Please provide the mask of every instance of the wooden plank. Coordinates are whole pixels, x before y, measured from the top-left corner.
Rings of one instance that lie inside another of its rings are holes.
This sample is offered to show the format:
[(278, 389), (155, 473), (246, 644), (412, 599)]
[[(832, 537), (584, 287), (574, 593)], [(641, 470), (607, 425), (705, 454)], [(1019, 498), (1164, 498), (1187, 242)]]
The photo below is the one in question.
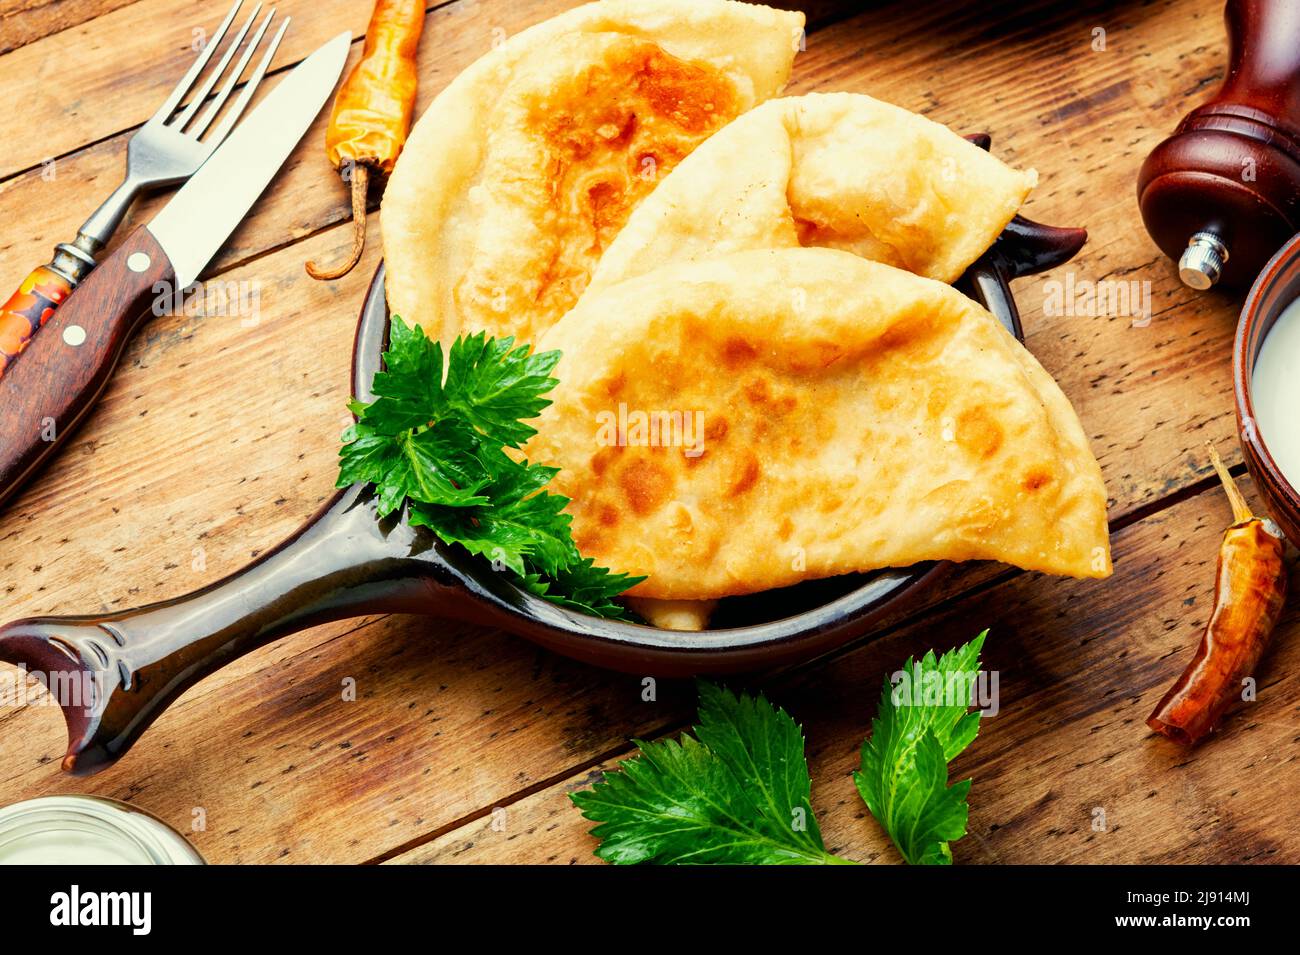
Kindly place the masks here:
[[(1217, 546), (1231, 515), (1221, 491), (1215, 487), (1117, 534), (1115, 552), (1125, 580), (1111, 584), (1048, 579), (1026, 574), (832, 661), (771, 682), (765, 692), (804, 724), (813, 781), (813, 802), (828, 848), (864, 862), (898, 862), (899, 858), (865, 810), (851, 780), (885, 675), (931, 647), (948, 649), (990, 626), (984, 665), (999, 674), (999, 713), (983, 720), (979, 737), (954, 764), (952, 779), (972, 778), (970, 835), (954, 847), (957, 862), (1048, 863), (1216, 863), (1300, 861), (1300, 809), (1290, 797), (1300, 773), (1296, 714), (1300, 709), (1300, 607), (1287, 611), (1260, 676), (1257, 702), (1238, 704), (1214, 739), (1190, 752), (1148, 731), (1144, 719), (1191, 656), (1211, 607)], [(390, 860), (397, 863), (503, 862), (585, 863), (594, 861), (588, 824), (568, 802), (568, 793), (588, 786), (617, 761), (613, 758), (480, 816)]]
[[(1230, 355), (1234, 305), (1225, 297), (1186, 291), (1141, 229), (1132, 195), (1136, 166), (1222, 69), (1222, 51), (1199, 43), (1217, 18), (1215, 0), (1200, 0), (1200, 16), (1166, 3), (1108, 16), (1108, 50), (1096, 53), (1067, 10), (1050, 7), (1008, 36), (989, 28), (986, 15), (972, 9), (945, 13), (941, 5), (917, 18), (868, 13), (814, 34), (797, 66), (792, 92), (837, 88), (871, 93), (926, 113), (961, 130), (991, 129), (999, 155), (1039, 169), (1043, 180), (1026, 211), (1041, 220), (1091, 226), (1091, 241), (1074, 264), (1016, 285), (1031, 349), (1058, 379), (1079, 411), (1105, 469), (1116, 517), (1186, 486), (1195, 450), (1207, 436), (1226, 442), (1232, 433)], [(0, 240), (0, 260), (15, 278), (48, 257), (53, 243), (72, 237), (94, 196), (108, 191), (120, 172), (122, 137), (59, 161), (52, 171), (35, 170), (0, 187), (0, 206), (12, 226)], [(343, 221), (348, 210), (344, 189), (323, 158), (321, 117), (213, 267), (217, 271)], [(514, 5), (460, 4), (434, 11), (423, 40), (421, 101), (425, 103), (489, 45), (496, 20), (509, 33), (539, 18), (557, 4), (536, 1)], [(1044, 315), (1053, 283), (1096, 281), (1106, 277), (1150, 283), (1151, 323), (1134, 328), (1132, 316)], [(1006, 81), (1027, 32), (1059, 68), (1026, 72), (1026, 82)], [(1091, 126), (1110, 127), (1121, 110), (1134, 131), (1123, 143)], [(140, 204), (131, 221), (147, 221), (165, 200), (164, 196)], [(1193, 50), (1179, 59), (1155, 60), (1158, 49)], [(871, 64), (887, 61), (892, 69), (878, 72)]]
[[(0, 180), (143, 123), (155, 112), (197, 55), (203, 38), (217, 27), (230, 7), (230, 0), (196, 0), (179, 16), (172, 0), (139, 0), (82, 24), (14, 49), (0, 58), (0, 87), (32, 116), (41, 116), (41, 135), (10, 137), (0, 163)], [(294, 64), (337, 33), (349, 29), (356, 38), (363, 35), (369, 14), (369, 6), (345, 0), (281, 0), (277, 5), (278, 16), (294, 19), (274, 60), (277, 71)]]
[[(9, 225), (0, 241), (0, 261), (15, 283), (33, 266), (49, 259), (54, 244), (74, 238), (81, 223), (120, 180), (125, 171), (125, 153), (131, 132), (123, 132), (64, 157), (41, 164), (0, 183), (0, 204)], [(323, 144), (329, 111), (322, 111), (274, 181), (208, 270), (211, 275), (349, 218), (349, 199), (344, 185), (325, 159)], [(490, 49), (500, 30), (515, 33), (567, 4), (553, 0), (531, 0), (506, 7), (475, 2), (445, 4), (430, 13), (420, 46), (420, 85), (417, 110), (422, 110), (460, 71)], [(173, 194), (164, 193), (139, 200), (119, 233), (119, 241), (133, 225), (149, 221)], [(353, 44), (347, 69), (360, 57), (360, 44)], [(279, 79), (271, 77), (257, 99), (264, 97)], [(161, 95), (152, 105), (144, 104), (142, 119), (157, 108)], [(275, 62), (284, 66), (292, 60), (282, 49)], [(338, 22), (331, 27), (316, 24), (327, 35), (342, 28)], [(1, 76), (11, 57), (0, 57)], [(300, 31), (297, 22), (285, 39)]]
[[(384, 618), (357, 630), (341, 624), (287, 640), (194, 689), (121, 766), (93, 780), (61, 780), (49, 763), (63, 748), (51, 714), (31, 708), (0, 715), (0, 802), (43, 791), (86, 790), (129, 797), (185, 826), (195, 805), (221, 820), (196, 838), (213, 860), (290, 859), (340, 861), (382, 857), (598, 762), (621, 748), (626, 737), (679, 723), (689, 712), (689, 691), (667, 685), (652, 713), (639, 701), (639, 683), (563, 662), (512, 638), (407, 618)], [(301, 276), (303, 259), (342, 251), (347, 230), (337, 228), (279, 247), (336, 219), (344, 202), (319, 154), (320, 130), (313, 130), (291, 166), (226, 254), (224, 280), (260, 282), (262, 324), (250, 330), (219, 317), (157, 320), (148, 325), (95, 417), (41, 484), (0, 518), (0, 579), (11, 615), (118, 607), (170, 596), (220, 576), (285, 536), (329, 492), (353, 321), (378, 250), (375, 231), (366, 262), (342, 283), (318, 286)], [(1201, 0), (1106, 13), (1112, 58), (1090, 54), (1081, 21), (1040, 3), (1018, 27), (1004, 27), (959, 8), (910, 16), (876, 10), (812, 36), (796, 88), (847, 88), (882, 95), (965, 129), (992, 128), (998, 153), (1039, 167), (1045, 181), (1027, 211), (1038, 218), (1094, 228), (1075, 276), (1095, 278), (1131, 261), (1153, 282), (1156, 308), (1178, 308), (1140, 329), (1123, 318), (1048, 317), (1042, 281), (1020, 283), (1031, 346), (1061, 380), (1097, 441), (1118, 516), (1187, 486), (1204, 436), (1229, 436), (1228, 358), (1231, 306), (1180, 291), (1142, 233), (1130, 197), (1136, 164), (1221, 67), (1221, 51), (1203, 45), (1185, 19), (1191, 6), (1217, 21), (1216, 3)], [(435, 12), (422, 62), (427, 98), (490, 43), (495, 21), (530, 23), (543, 4), (481, 4)], [(341, 715), (336, 691), (343, 676), (362, 674), (379, 684)], [(53, 229), (38, 251), (4, 248), (5, 272), (46, 257)], [(1024, 59), (1030, 40), (1054, 68), (1036, 69)], [(67, 202), (94, 192), (83, 180), (68, 178)], [(10, 221), (21, 192), (0, 191), (0, 206)], [(205, 547), (205, 570), (191, 568), (195, 546)], [(1103, 142), (1113, 127), (1130, 133), (1121, 144)], [(1114, 90), (1138, 66), (1142, 84)], [(61, 161), (55, 182), (85, 155)], [(170, 753), (202, 755), (168, 764)], [(1101, 586), (1124, 591), (1126, 578)]]
[[(660, 731), (659, 708), (640, 703), (635, 678), (616, 678), (539, 651), (504, 635), (480, 634), (460, 625), (404, 617), (396, 622), (322, 637), (314, 631), (260, 652), (236, 673), (222, 674), (190, 693), (158, 723), (123, 764), (83, 781), (58, 775), (52, 762), (61, 751), (57, 715), (31, 705), (1, 722), (0, 784), (6, 800), (50, 792), (90, 792), (136, 801), (186, 831), (211, 862), (358, 862), (418, 838), (432, 825), (444, 825), (546, 777), (537, 774), (548, 766), (571, 766), (574, 752), (609, 752), (629, 726), (645, 732)], [(357, 702), (343, 701), (343, 682), (356, 680)], [(206, 829), (190, 832), (195, 809), (203, 810)]]
[(0, 0), (0, 55), (55, 33), (87, 22), (137, 0)]

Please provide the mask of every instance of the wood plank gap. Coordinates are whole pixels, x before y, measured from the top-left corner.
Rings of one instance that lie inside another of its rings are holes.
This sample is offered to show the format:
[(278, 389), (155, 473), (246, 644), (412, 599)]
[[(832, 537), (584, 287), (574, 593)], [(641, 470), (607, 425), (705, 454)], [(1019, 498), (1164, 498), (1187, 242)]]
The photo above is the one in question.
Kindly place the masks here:
[[(269, 255), (284, 251), (291, 247), (344, 227), (350, 232), (353, 223), (350, 217), (311, 229), (299, 235), (288, 238), (281, 242), (267, 246), (251, 254), (226, 261), (221, 261), (219, 267), (209, 272), (203, 272), (198, 280), (202, 283), (215, 279), (226, 273), (245, 267), (264, 258)], [(368, 222), (378, 215), (383, 196), (367, 203), (367, 214)], [(375, 241), (380, 243), (381, 237), (376, 235)], [(213, 261), (220, 261), (217, 255)]]
[[(1212, 470), (1209, 475), (1183, 487), (1177, 488), (1164, 496), (1152, 501), (1138, 504), (1126, 512), (1119, 515), (1110, 525), (1112, 535), (1161, 512), (1184, 502), (1204, 492), (1218, 488), (1222, 485), (1216, 474)], [(1229, 467), (1229, 471), (1236, 479), (1248, 475), (1248, 469), (1243, 461)]]
[[(635, 751), (635, 745), (626, 744), (610, 748), (584, 760), (570, 768), (543, 779), (502, 799), (495, 800), (491, 806), (482, 807), (397, 846), (389, 849), (360, 863), (364, 865), (380, 865), (407, 852), (414, 850), (448, 833), (487, 816), (496, 809), (509, 806), (609, 761)], [(646, 739), (658, 739), (683, 725), (678, 721), (669, 721), (645, 735)]]
[[(0, 176), (0, 185), (24, 175), (32, 173), (46, 164), (52, 162), (56, 164), (127, 133), (134, 135), (146, 123), (139, 123), (85, 142), (75, 148), (47, 158), (38, 164), (17, 170), (8, 175)], [(269, 70), (264, 77), (263, 82), (268, 78), (279, 76), (295, 68), (299, 62), (295, 62)], [(164, 188), (161, 192), (174, 192), (184, 185), (183, 181), (175, 186)], [(216, 97), (220, 92), (219, 88), (210, 93), (205, 99), (205, 103)], [(126, 169), (126, 159), (124, 151), (122, 170), (124, 176)], [(350, 46), (362, 41), (354, 38)], [(246, 84), (242, 83), (236, 88), (242, 90)], [(260, 101), (252, 106), (254, 110)]]
[[(0, 37), (0, 56), (30, 44), (91, 21), (102, 15), (130, 5), (139, 0), (39, 0), (33, 1), (0, 2)], [(91, 13), (86, 9), (92, 6), (96, 9)], [(34, 20), (40, 25), (32, 26)]]
[[(771, 671), (755, 678), (750, 686), (761, 692), (801, 674), (831, 665), (838, 659), (851, 655), (869, 644), (915, 627), (927, 617), (939, 615), (961, 602), (1007, 585), (1029, 572), (1009, 566), (1004, 572), (960, 590), (889, 625), (803, 663)], [(367, 860), (367, 864), (381, 864), (437, 839), (449, 832), (485, 817), (496, 808), (509, 806), (551, 786), (576, 777), (604, 763), (629, 758), (637, 753), (636, 747), (630, 743), (582, 761), (568, 771), (538, 782), (466, 815), (456, 822), (449, 823)], [(1220, 485), (1216, 475), (1121, 515), (1112, 525), (1112, 533), (1117, 533), (1201, 493), (1212, 492)], [(664, 728), (644, 738), (658, 740), (688, 731), (694, 719), (686, 721), (670, 721)], [(1229, 468), (1234, 477), (1241, 477), (1247, 470), (1243, 462)]]
[[(56, 163), (70, 158), (87, 149), (92, 148), (125, 133), (133, 133), (143, 127), (144, 123), (134, 124), (85, 142), (74, 148), (46, 158), (40, 163), (13, 171), (6, 175), (0, 175), (0, 185), (20, 176), (31, 173), (51, 161)], [(291, 63), (283, 64), (268, 71), (264, 79), (279, 76), (295, 68), (303, 61), (298, 60)], [(462, 0), (442, 0), (426, 7), (426, 17), (434, 11), (457, 4)], [(365, 36), (353, 36), (350, 46), (354, 46), (364, 42)], [(217, 96), (220, 91), (215, 88), (203, 101), (208, 102)], [(242, 90), (246, 83), (240, 83), (236, 89)], [(125, 154), (123, 160), (123, 172), (125, 172)], [(74, 23), (69, 29), (82, 25)], [(261, 103), (253, 103), (254, 110)], [(334, 101), (332, 94), (328, 105)]]

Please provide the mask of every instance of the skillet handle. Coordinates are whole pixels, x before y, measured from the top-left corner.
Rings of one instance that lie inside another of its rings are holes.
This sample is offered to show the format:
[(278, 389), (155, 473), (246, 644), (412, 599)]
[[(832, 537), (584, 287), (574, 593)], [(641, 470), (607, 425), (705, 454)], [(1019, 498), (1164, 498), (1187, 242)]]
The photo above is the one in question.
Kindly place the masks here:
[(964, 274), (958, 284), (993, 314), (1017, 338), (1023, 340), (1024, 336), (1019, 314), (1010, 287), (1010, 280), (1045, 271), (1070, 261), (1086, 242), (1087, 234), (1085, 229), (1048, 226), (1017, 215), (993, 244)]
[[(1009, 284), (1011, 280), (1045, 271), (1066, 263), (1075, 256), (1086, 242), (1088, 232), (1081, 228), (1065, 228), (1045, 225), (1016, 214), (991, 247), (967, 269), (957, 284), (988, 310), (1017, 338), (1023, 341), (1024, 335), (1018, 311)], [(982, 150), (990, 151), (992, 138), (986, 133), (976, 133), (964, 137)]]
[(371, 494), (359, 484), (337, 494), (290, 539), (241, 571), (188, 595), (111, 615), (28, 618), (0, 627), (0, 660), (23, 666), (52, 690), (68, 724), (69, 745), (61, 767), (76, 776), (91, 774), (118, 760), (173, 699), (204, 677), (246, 653), (280, 637), (317, 624), (366, 613), (430, 611), (440, 588), (434, 576), (441, 564), (413, 530), (392, 518), (379, 522)]

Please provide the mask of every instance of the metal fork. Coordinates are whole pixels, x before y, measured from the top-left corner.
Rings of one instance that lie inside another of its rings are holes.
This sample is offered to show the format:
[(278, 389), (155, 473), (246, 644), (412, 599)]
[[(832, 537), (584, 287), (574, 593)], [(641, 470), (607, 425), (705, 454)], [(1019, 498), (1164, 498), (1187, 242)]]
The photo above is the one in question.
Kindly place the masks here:
[[(222, 44), (244, 1), (236, 0), (224, 20), (160, 108), (128, 141), (126, 178), (81, 227), (75, 242), (57, 244), (52, 262), (31, 272), (8, 302), (0, 307), (0, 375), (95, 265), (95, 254), (104, 248), (131, 205), (142, 192), (183, 181), (195, 172), (231, 131), (261, 83), (291, 19), (284, 18), (234, 104), (209, 136), (205, 134), (225, 105), (276, 15), (273, 8), (257, 23), (263, 5), (259, 1), (207, 77), (194, 89), (187, 105), (176, 112)], [(256, 27), (232, 71), (226, 71), (255, 23)], [(221, 77), (227, 77), (216, 96), (199, 112)]]

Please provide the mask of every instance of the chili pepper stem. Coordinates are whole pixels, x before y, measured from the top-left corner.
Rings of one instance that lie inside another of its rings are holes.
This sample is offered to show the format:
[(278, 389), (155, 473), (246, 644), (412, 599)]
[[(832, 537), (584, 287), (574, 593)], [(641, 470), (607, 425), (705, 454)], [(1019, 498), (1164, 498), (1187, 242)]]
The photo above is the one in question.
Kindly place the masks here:
[(1235, 523), (1241, 523), (1252, 520), (1254, 516), (1231, 475), (1222, 461), (1213, 443), (1207, 442), (1212, 463), (1225, 489), (1233, 509)]
[(306, 271), (315, 280), (334, 280), (342, 277), (350, 272), (360, 259), (364, 248), (366, 225), (369, 172), (366, 164), (357, 162), (346, 166), (351, 184), (351, 195), (353, 226), (353, 243), (347, 259), (340, 265), (332, 269), (324, 269), (314, 261), (309, 261), (306, 265)]

